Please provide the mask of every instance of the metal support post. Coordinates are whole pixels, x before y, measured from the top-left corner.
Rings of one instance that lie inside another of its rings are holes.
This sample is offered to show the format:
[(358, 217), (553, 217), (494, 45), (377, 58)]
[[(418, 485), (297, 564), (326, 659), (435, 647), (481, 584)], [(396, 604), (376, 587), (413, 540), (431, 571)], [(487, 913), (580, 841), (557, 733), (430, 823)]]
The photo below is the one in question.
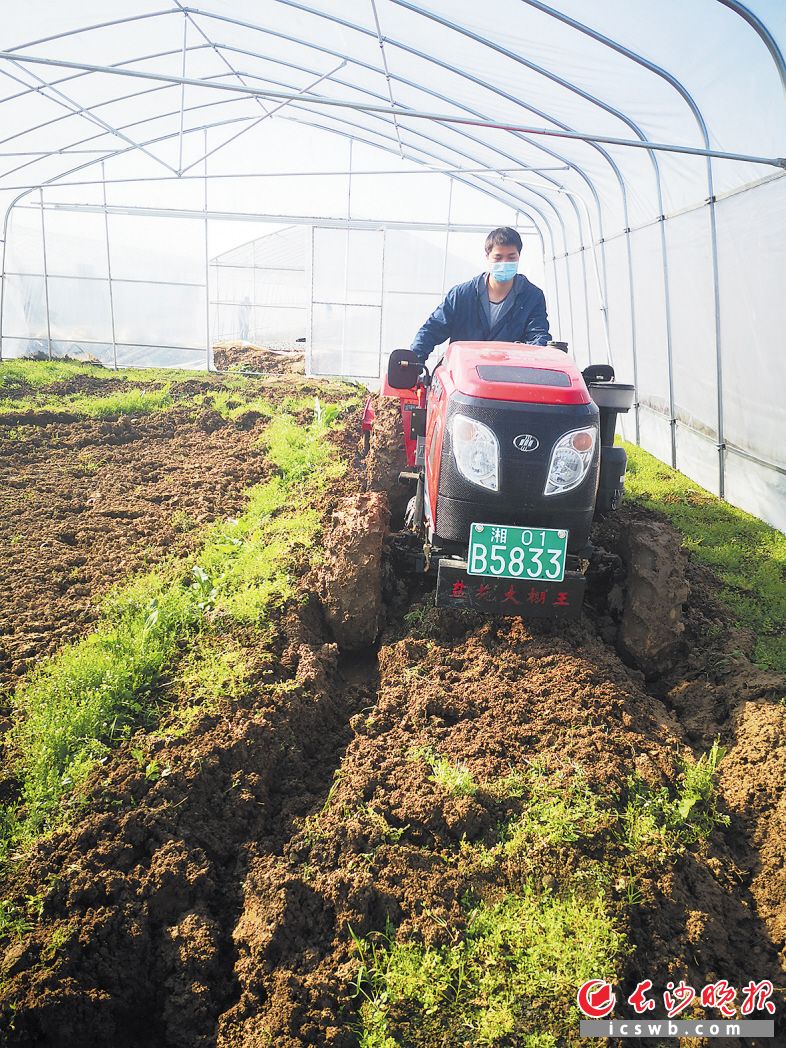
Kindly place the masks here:
[(118, 369), (115, 319), (111, 263), (110, 239), (108, 218), (105, 169), (103, 161), (101, 165), (102, 175), (103, 201), (106, 252), (111, 326), (112, 334), (113, 364), (114, 370)]
[(41, 216), (42, 242), (43, 263), (44, 277), (45, 303), (47, 327), (48, 356), (51, 361), (52, 358), (51, 319), (50, 320), (49, 298), (48, 279), (44, 211), (43, 192), (40, 188), (39, 193)]

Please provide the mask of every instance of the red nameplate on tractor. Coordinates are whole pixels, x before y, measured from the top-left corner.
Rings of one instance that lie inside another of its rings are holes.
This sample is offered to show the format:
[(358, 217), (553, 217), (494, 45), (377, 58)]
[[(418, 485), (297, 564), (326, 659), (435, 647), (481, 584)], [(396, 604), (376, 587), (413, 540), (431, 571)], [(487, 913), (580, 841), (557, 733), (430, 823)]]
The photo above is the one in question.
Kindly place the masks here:
[(467, 608), (496, 615), (518, 615), (523, 617), (568, 620), (576, 619), (580, 616), (586, 582), (583, 573), (567, 571), (560, 583), (538, 580), (502, 578), (498, 579), (468, 574), (466, 561), (441, 559), (438, 568), (436, 603), (439, 607)]

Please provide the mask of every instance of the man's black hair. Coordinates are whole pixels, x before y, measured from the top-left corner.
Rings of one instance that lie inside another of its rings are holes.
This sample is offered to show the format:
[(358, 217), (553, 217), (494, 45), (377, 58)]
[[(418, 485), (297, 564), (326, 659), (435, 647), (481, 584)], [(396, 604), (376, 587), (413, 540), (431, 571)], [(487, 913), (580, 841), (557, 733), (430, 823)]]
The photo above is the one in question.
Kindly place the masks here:
[(522, 250), (522, 241), (520, 236), (516, 230), (510, 227), (500, 227), (491, 231), (488, 235), (485, 242), (485, 253), (488, 255), (495, 246), (508, 246), (515, 247), (520, 254)]

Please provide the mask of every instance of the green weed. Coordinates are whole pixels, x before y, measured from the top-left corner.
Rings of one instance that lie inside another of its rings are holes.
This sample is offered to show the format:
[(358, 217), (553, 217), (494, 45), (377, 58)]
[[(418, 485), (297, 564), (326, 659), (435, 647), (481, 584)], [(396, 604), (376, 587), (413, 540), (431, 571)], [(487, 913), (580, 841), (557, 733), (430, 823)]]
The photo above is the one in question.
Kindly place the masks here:
[(28, 916), (26, 912), (9, 900), (0, 900), (0, 939), (13, 938), (20, 938), (27, 934), (34, 927), (34, 923)]
[(51, 965), (55, 960), (58, 954), (63, 948), (74, 936), (78, 930), (78, 925), (76, 921), (69, 921), (71, 922), (58, 923), (51, 932), (48, 940), (41, 953), (41, 960), (46, 965)]
[(100, 418), (112, 418), (122, 415), (145, 415), (170, 407), (173, 401), (167, 386), (160, 390), (148, 390), (137, 388), (119, 391), (103, 397), (94, 396), (87, 394), (76, 394), (64, 396), (34, 396), (15, 400), (6, 398), (0, 400), (0, 416), (33, 411), (66, 412), (83, 417)]
[(368, 804), (361, 804), (355, 810), (355, 814), (365, 819), (380, 832), (385, 841), (389, 843), (399, 843), (410, 827), (409, 824), (400, 827), (396, 827), (389, 823), (384, 814), (373, 808)]
[(469, 769), (463, 762), (457, 762), (436, 753), (432, 747), (415, 747), (409, 751), (408, 758), (414, 760), (422, 759), (430, 766), (432, 774), (428, 778), (447, 792), (457, 796), (472, 796), (478, 791), (479, 785)]
[(199, 526), (187, 511), (181, 509), (175, 511), (170, 518), (170, 525), (173, 530), (184, 533), (192, 531)]
[(409, 635), (419, 639), (433, 638), (439, 635), (441, 624), (440, 608), (424, 605), (418, 605), (404, 615), (404, 621)]
[(534, 842), (556, 845), (575, 842), (595, 834), (608, 819), (600, 809), (597, 795), (592, 792), (581, 769), (577, 768), (570, 771), (550, 770), (540, 763), (533, 763), (527, 774), (513, 781), (513, 789), (521, 789), (526, 800), (521, 814), (506, 826), (503, 833), (503, 851), (506, 856), (517, 856), (528, 853)]
[(97, 380), (115, 381), (120, 378), (130, 381), (160, 382), (192, 380), (203, 376), (208, 377), (208, 373), (181, 369), (141, 368), (114, 369), (84, 362), (56, 359), (49, 361), (14, 359), (0, 362), (0, 387), (23, 383), (38, 388), (44, 387), (85, 375)]
[(578, 1017), (575, 1004), (575, 988), (588, 978), (604, 978), (614, 982), (618, 958), (628, 949), (626, 939), (610, 915), (603, 894), (587, 895), (570, 890), (559, 896), (527, 884), (518, 892), (491, 903), (480, 902), (468, 916), (465, 935), (452, 934), (448, 945), (432, 946), (416, 942), (396, 941), (389, 928), (378, 940), (353, 938), (359, 962), (354, 995), (360, 999), (361, 1048), (385, 1048), (402, 1043), (418, 1048), (440, 1044), (484, 1046), (501, 1046), (513, 1043), (540, 1046), (556, 1043), (559, 1032), (574, 1032)]
[(123, 593), (116, 593), (107, 600), (102, 626), (97, 631), (41, 664), (15, 695), (17, 718), (10, 734), (15, 769), (22, 782), (23, 823), (19, 831), (28, 840), (47, 827), (56, 813), (62, 814), (61, 799), (83, 783), (98, 762), (105, 758), (110, 748), (127, 737), (133, 725), (149, 721), (154, 708), (150, 701), (162, 668), (174, 657), (178, 640), (198, 627), (202, 612), (192, 588), (168, 583), (160, 575), (150, 574)]
[(243, 415), (252, 411), (266, 418), (271, 418), (283, 409), (273, 405), (266, 397), (243, 396), (244, 392), (238, 389), (229, 390), (218, 390), (196, 395), (193, 400), (197, 403), (208, 405), (225, 419), (235, 421)]
[(619, 836), (625, 847), (634, 855), (655, 849), (662, 860), (674, 856), (686, 847), (710, 836), (718, 826), (728, 825), (729, 817), (720, 813), (717, 808), (716, 778), (718, 766), (726, 752), (716, 740), (708, 753), (701, 756), (698, 761), (683, 759), (676, 792), (664, 787), (652, 789), (636, 775), (630, 777), (627, 784), (627, 798), (619, 817)]

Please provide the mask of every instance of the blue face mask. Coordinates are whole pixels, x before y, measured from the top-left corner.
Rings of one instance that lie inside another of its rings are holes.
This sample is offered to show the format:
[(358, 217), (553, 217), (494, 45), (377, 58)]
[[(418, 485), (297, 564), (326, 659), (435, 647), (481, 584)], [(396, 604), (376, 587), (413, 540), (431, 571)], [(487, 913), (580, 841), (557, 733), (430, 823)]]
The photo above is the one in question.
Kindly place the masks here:
[(518, 261), (511, 261), (509, 262), (499, 262), (491, 263), (489, 270), (491, 276), (497, 281), (503, 283), (511, 281), (517, 273), (518, 269)]

